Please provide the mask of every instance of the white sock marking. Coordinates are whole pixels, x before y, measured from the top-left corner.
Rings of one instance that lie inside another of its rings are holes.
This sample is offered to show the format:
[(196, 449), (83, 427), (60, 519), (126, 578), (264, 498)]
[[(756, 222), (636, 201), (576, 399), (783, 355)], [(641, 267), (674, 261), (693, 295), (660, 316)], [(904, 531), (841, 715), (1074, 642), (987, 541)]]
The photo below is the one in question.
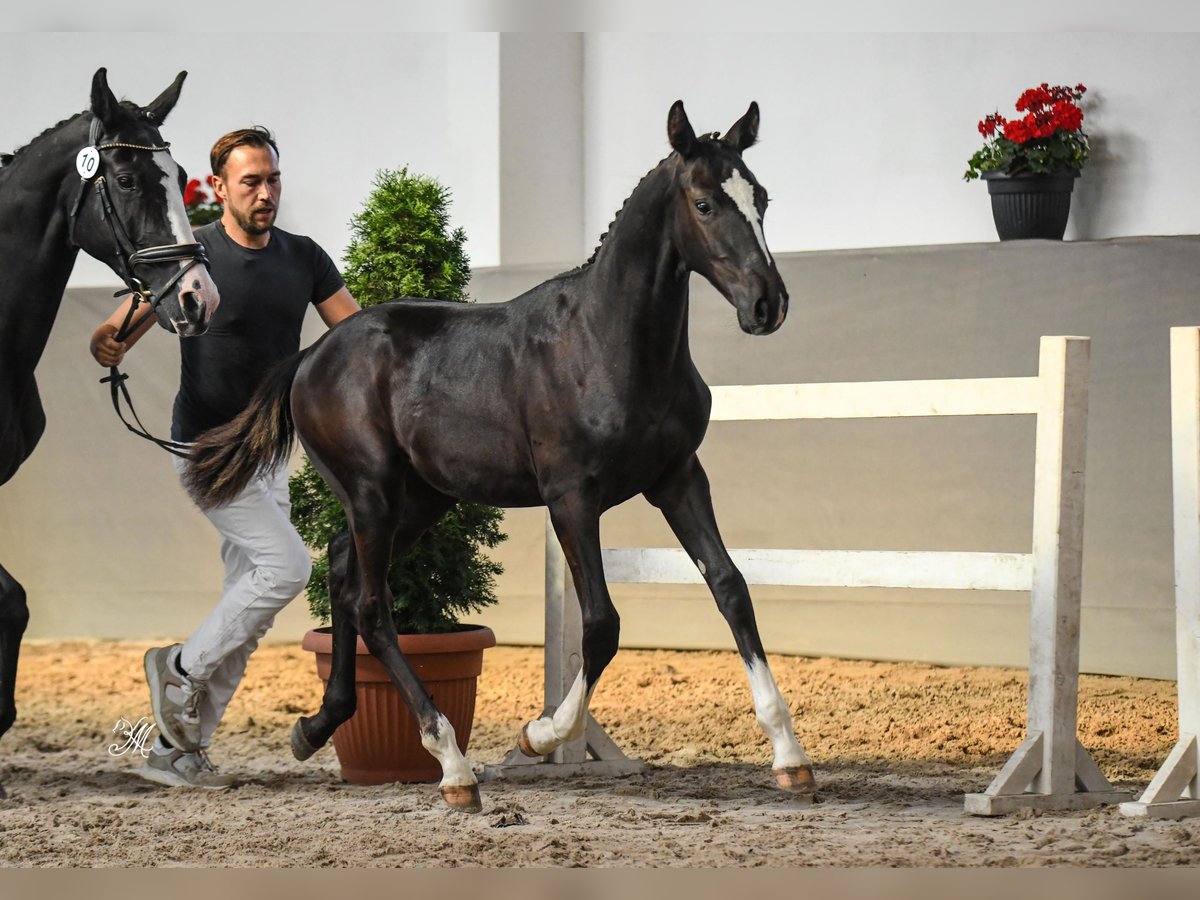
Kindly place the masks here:
[(435, 737), (423, 732), (421, 736), (422, 744), (440, 763), (443, 773), (442, 786), (467, 786), (477, 784), (477, 780), (471, 768), (458, 748), (454, 728), (442, 714), (439, 718), (439, 735)]
[(586, 728), (587, 714), (591, 698), (591, 691), (585, 692), (585, 679), (581, 668), (569, 692), (552, 717), (543, 717), (530, 722), (526, 727), (526, 735), (533, 749), (540, 755), (545, 755), (550, 753), (562, 744), (582, 737)]
[(780, 769), (811, 765), (810, 761), (795, 736), (790, 712), (765, 661), (757, 658), (752, 663), (745, 666), (754, 701), (757, 720), (774, 747), (773, 769)]
[(767, 248), (759, 214), (754, 202), (753, 185), (735, 168), (733, 174), (720, 186), (734, 202), (750, 224), (768, 263), (772, 264), (772, 258)]

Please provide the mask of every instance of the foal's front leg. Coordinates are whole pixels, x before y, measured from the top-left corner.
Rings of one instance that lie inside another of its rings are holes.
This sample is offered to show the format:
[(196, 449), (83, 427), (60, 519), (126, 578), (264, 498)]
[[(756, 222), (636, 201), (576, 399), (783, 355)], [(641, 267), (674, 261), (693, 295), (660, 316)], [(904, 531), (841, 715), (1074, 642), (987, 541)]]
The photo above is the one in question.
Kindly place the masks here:
[(599, 677), (616, 652), (619, 640), (619, 617), (612, 603), (604, 578), (599, 539), (599, 510), (578, 495), (570, 495), (550, 507), (551, 519), (573, 577), (582, 612), (582, 666), (570, 690), (553, 714), (528, 722), (519, 733), (518, 746), (523, 754), (532, 757), (546, 756), (563, 744), (582, 737), (586, 729), (589, 704)]
[(811, 762), (796, 738), (788, 705), (779, 691), (766, 660), (757, 627), (751, 599), (744, 579), (730, 558), (716, 524), (707, 476), (695, 455), (665, 477), (647, 497), (655, 506), (659, 507), (676, 536), (703, 576), (730, 627), (746, 670), (753, 696), (757, 720), (772, 743), (774, 754), (773, 769), (779, 788), (794, 793), (810, 793), (814, 788)]

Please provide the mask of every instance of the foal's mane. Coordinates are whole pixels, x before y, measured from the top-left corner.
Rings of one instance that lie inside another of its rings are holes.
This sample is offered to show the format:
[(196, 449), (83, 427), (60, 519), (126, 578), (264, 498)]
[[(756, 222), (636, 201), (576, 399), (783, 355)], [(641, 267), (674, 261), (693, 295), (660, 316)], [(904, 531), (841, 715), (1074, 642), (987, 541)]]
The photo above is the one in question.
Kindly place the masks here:
[[(594, 250), (585, 262), (575, 268), (563, 274), (573, 274), (581, 271), (593, 264), (603, 247), (605, 240), (613, 230), (618, 223), (631, 198), (635, 195), (645, 182), (676, 154), (672, 151), (643, 176), (621, 205), (607, 228), (601, 235)], [(697, 135), (698, 141), (710, 143), (719, 142), (719, 133), (706, 134)]]

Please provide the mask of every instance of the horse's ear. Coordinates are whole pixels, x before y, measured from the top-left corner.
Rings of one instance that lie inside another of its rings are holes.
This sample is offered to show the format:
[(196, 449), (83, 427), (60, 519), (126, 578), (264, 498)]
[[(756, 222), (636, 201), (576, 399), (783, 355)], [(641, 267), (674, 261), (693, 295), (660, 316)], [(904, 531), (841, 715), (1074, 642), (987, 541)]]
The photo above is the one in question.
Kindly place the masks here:
[(686, 114), (682, 100), (677, 100), (672, 106), (669, 113), (667, 127), (669, 140), (672, 147), (685, 159), (690, 158), (696, 151), (698, 143), (695, 134)]
[(172, 83), (153, 101), (143, 109), (143, 115), (154, 124), (162, 124), (167, 116), (176, 104), (184, 81), (187, 75), (187, 71), (181, 71)]
[(91, 92), (91, 110), (93, 114), (101, 123), (108, 124), (112, 119), (119, 107), (118, 100), (108, 86), (106, 69), (102, 67), (98, 69), (94, 75)]
[(760, 119), (758, 104), (752, 101), (747, 111), (727, 132), (722, 139), (723, 143), (727, 144), (740, 153), (755, 143), (757, 139)]

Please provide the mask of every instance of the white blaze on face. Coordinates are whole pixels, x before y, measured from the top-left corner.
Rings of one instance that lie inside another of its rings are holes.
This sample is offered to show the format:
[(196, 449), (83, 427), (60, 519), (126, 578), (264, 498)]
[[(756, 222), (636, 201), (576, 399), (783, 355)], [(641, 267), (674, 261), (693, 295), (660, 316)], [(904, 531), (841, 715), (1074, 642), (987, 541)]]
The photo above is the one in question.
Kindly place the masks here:
[(158, 151), (152, 154), (154, 161), (162, 174), (161, 180), (167, 199), (167, 219), (176, 243), (190, 243), (194, 241), (194, 236), (186, 213), (186, 209), (178, 187), (179, 181), (179, 168), (167, 151)]
[[(195, 239), (178, 185), (180, 172), (177, 164), (167, 151), (157, 151), (152, 154), (152, 158), (162, 174), (161, 180), (167, 200), (166, 216), (176, 244), (194, 243)], [(206, 318), (210, 319), (219, 302), (219, 293), (205, 265), (195, 265), (176, 287), (178, 295), (190, 291), (198, 295), (206, 310)], [(179, 262), (181, 268), (188, 262)]]
[(756, 658), (753, 663), (745, 665), (753, 697), (757, 720), (773, 746), (774, 755), (773, 769), (780, 769), (811, 765), (810, 761), (795, 736), (790, 711), (765, 661)]
[(768, 264), (772, 264), (772, 259), (766, 245), (760, 216), (754, 201), (753, 185), (735, 168), (733, 174), (720, 186), (734, 202), (751, 226)]

